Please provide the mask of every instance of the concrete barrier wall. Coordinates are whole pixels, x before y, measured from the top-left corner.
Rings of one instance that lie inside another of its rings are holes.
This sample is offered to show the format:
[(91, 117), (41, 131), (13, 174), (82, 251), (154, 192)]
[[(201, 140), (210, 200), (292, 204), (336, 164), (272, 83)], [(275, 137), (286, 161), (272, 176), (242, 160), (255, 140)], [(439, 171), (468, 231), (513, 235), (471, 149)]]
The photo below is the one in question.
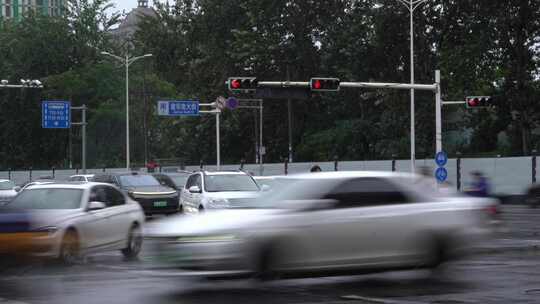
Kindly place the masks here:
[[(524, 193), (525, 189), (532, 183), (532, 164), (531, 157), (509, 157), (505, 158), (461, 158), (461, 180), (462, 190), (467, 188), (471, 181), (470, 172), (479, 171), (485, 174), (491, 182), (493, 192), (497, 194), (504, 194), (511, 195)], [(338, 162), (338, 170), (343, 171), (367, 170), (372, 171), (392, 171), (392, 160), (383, 160), (381, 161), (348, 161)], [(34, 170), (30, 175), (30, 171), (0, 171), (0, 178), (7, 178), (11, 173), (11, 179), (20, 185), (30, 180), (34, 180), (53, 175), (52, 170)], [(257, 164), (244, 164), (244, 171), (253, 173), (255, 175), (263, 175), (267, 176), (284, 174), (285, 167), (284, 163), (272, 163), (261, 166)], [(302, 162), (288, 164), (288, 174), (308, 172), (313, 165), (317, 164), (325, 171), (334, 171), (334, 162)], [(448, 182), (455, 187), (457, 171), (455, 159), (449, 159), (446, 168), (448, 172)], [(70, 176), (76, 174), (76, 169), (54, 171), (55, 180), (65, 180)], [(396, 171), (405, 172), (410, 172), (410, 160), (396, 160)], [(416, 164), (417, 168), (424, 166), (430, 167), (432, 172), (436, 169), (436, 165), (432, 159), (417, 159)], [(239, 164), (221, 165), (221, 170), (237, 170), (241, 168)], [(125, 168), (106, 168), (107, 172), (124, 172)], [(199, 170), (200, 166), (187, 166), (184, 170), (193, 171)], [(88, 169), (88, 174), (103, 172), (103, 169)], [(205, 170), (215, 170), (216, 166), (209, 165), (204, 167)], [(147, 171), (143, 167), (142, 172)]]

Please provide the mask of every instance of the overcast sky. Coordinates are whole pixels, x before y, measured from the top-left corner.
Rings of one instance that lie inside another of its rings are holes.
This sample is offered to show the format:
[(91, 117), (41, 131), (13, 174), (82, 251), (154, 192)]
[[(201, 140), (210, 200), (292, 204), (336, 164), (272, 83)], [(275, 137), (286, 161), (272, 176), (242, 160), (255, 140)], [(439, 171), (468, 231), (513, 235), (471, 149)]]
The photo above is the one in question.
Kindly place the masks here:
[[(115, 11), (120, 11), (125, 10), (126, 13), (129, 13), (133, 8), (137, 7), (138, 1), (136, 0), (112, 0), (112, 4), (113, 2), (115, 6)], [(154, 3), (150, 0), (149, 1), (149, 6), (153, 4)]]

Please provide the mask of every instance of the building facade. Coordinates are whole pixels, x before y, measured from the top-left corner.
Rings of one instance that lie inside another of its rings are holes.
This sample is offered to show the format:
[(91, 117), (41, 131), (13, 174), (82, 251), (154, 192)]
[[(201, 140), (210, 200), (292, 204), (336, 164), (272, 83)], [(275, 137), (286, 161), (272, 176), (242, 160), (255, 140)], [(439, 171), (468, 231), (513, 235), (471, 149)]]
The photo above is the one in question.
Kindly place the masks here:
[(62, 15), (66, 7), (66, 0), (0, 0), (0, 19), (12, 19), (19, 20), (26, 14), (31, 11), (45, 15), (50, 16), (58, 16)]

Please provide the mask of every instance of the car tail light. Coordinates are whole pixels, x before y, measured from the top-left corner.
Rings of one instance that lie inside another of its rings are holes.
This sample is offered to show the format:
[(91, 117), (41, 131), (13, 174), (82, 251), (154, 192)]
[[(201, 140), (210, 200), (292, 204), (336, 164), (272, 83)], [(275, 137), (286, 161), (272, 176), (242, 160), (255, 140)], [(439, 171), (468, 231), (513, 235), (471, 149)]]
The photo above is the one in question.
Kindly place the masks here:
[(497, 215), (499, 212), (499, 211), (496, 205), (490, 205), (492, 206), (488, 206), (485, 210), (486, 211), (488, 215), (493, 216)]

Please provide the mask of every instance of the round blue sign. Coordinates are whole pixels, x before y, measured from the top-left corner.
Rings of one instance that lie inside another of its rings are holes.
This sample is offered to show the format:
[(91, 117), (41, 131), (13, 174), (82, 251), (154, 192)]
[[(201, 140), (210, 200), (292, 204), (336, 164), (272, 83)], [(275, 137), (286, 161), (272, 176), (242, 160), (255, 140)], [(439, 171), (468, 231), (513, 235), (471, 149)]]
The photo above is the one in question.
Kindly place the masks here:
[(435, 176), (438, 182), (440, 183), (444, 182), (447, 178), (448, 177), (448, 173), (446, 169), (443, 167), (438, 167), (435, 172)]
[(446, 153), (447, 152), (441, 151), (437, 153), (435, 157), (435, 161), (438, 166), (441, 167), (445, 166), (448, 160), (448, 157)]
[(226, 100), (226, 104), (227, 108), (232, 109), (230, 110), (237, 108), (238, 106), (238, 99), (237, 99), (234, 97), (230, 97)]

